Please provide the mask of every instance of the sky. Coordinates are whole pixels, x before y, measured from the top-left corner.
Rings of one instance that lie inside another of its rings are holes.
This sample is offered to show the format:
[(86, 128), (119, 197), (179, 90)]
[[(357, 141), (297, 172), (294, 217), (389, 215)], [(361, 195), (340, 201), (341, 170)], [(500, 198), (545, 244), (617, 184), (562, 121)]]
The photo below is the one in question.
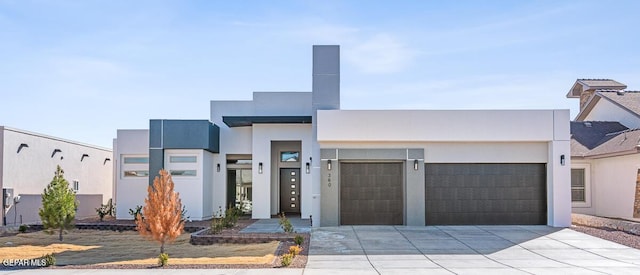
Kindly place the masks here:
[(209, 100), (251, 100), (253, 91), (311, 91), (311, 51), (314, 44), (336, 44), (341, 46), (341, 109), (570, 109), (573, 118), (578, 112), (578, 99), (566, 99), (566, 94), (578, 78), (611, 78), (627, 85), (629, 90), (640, 90), (640, 24), (637, 19), (640, 1), (367, 1), (331, 0), (313, 1), (132, 1), (0, 0), (0, 125), (111, 148), (117, 129), (148, 129), (149, 119), (210, 119)]

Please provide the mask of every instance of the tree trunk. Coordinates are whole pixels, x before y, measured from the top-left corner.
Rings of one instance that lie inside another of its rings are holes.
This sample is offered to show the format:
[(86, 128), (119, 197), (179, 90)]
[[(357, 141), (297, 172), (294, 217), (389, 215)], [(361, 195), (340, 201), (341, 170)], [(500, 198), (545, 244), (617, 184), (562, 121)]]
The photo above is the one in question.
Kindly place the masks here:
[(59, 230), (59, 241), (61, 241), (62, 243), (63, 239), (63, 229), (62, 226)]
[(161, 254), (164, 253), (164, 248), (165, 242), (163, 242), (165, 241), (161, 242), (161, 246), (160, 251)]

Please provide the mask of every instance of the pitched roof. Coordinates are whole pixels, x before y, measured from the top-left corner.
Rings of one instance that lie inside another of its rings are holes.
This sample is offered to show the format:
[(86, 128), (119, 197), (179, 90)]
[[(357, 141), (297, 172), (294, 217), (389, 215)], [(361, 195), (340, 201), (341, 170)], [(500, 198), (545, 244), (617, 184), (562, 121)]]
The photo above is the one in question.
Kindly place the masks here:
[(636, 114), (636, 115), (640, 115), (640, 91), (617, 91), (603, 90), (601, 91), (597, 91), (597, 94), (604, 98), (608, 99), (613, 102)]
[(589, 90), (605, 89), (616, 90), (622, 90), (627, 88), (626, 85), (611, 79), (577, 79), (572, 87), (567, 94), (567, 98), (579, 98), (584, 91)]
[(629, 129), (618, 122), (608, 122), (598, 121), (576, 122), (575, 121), (570, 123), (571, 139), (571, 156), (578, 157), (594, 157), (603, 155), (633, 153), (637, 152), (636, 147), (640, 141), (640, 129)]

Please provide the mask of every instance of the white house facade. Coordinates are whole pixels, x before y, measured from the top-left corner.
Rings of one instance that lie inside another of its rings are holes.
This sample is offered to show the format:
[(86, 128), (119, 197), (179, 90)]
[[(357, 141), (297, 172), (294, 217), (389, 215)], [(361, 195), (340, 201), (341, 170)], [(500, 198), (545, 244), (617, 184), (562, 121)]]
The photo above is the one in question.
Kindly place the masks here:
[(170, 172), (191, 219), (198, 220), (211, 218), (229, 206), (238, 206), (255, 219), (266, 219), (282, 212), (312, 220), (313, 226), (331, 226), (355, 224), (397, 225), (540, 224), (562, 227), (570, 225), (570, 143), (568, 110), (517, 110), (453, 111), (417, 110), (353, 111), (340, 109), (340, 62), (338, 46), (313, 46), (312, 92), (259, 92), (249, 101), (212, 101), (210, 120), (151, 120), (149, 130), (119, 130), (114, 145), (114, 154), (117, 191), (118, 219), (132, 219), (127, 210), (143, 204), (147, 186), (162, 167)]
[(640, 92), (625, 90), (627, 86), (614, 80), (608, 79), (578, 79), (567, 95), (568, 98), (580, 98), (580, 112), (571, 124), (572, 190), (572, 211), (576, 213), (618, 218), (633, 219), (640, 218), (640, 142)]
[(40, 223), (38, 211), (41, 206), (41, 195), (46, 187), (51, 181), (58, 165), (64, 170), (64, 176), (76, 193), (76, 197), (79, 203), (76, 215), (79, 219), (96, 216), (95, 209), (113, 197), (113, 153), (111, 149), (86, 144), (13, 128), (0, 126), (0, 186), (3, 192), (2, 221), (3, 225), (14, 226), (22, 224)]

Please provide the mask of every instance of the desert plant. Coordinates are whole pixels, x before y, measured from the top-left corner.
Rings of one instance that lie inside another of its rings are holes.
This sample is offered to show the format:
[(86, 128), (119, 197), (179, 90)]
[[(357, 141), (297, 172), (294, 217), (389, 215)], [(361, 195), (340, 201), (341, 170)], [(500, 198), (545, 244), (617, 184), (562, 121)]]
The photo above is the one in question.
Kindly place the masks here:
[(44, 259), (45, 266), (51, 266), (56, 264), (56, 259), (54, 254), (52, 252), (51, 254), (47, 254), (42, 257), (43, 261)]
[(59, 241), (63, 240), (63, 231), (72, 227), (78, 204), (75, 193), (69, 186), (69, 184), (64, 178), (64, 172), (60, 166), (57, 166), (53, 179), (45, 189), (42, 195), (42, 208), (39, 209), (39, 213), (43, 226), (47, 230), (46, 233), (53, 234), (53, 229), (58, 229), (59, 235)]
[(285, 267), (290, 265), (292, 263), (294, 256), (294, 255), (290, 253), (285, 253), (287, 254), (283, 254), (281, 258), (281, 265)]
[(294, 257), (298, 255), (299, 255), (302, 250), (302, 248), (301, 247), (297, 245), (292, 245), (294, 246), (290, 246), (288, 251), (290, 251), (288, 252), (294, 256)]
[(138, 220), (138, 217), (141, 217), (143, 220), (144, 218), (142, 211), (143, 206), (137, 205), (136, 204), (135, 210), (133, 209), (129, 209), (129, 214), (133, 216), (135, 222), (136, 221)]
[(293, 226), (288, 218), (287, 219), (284, 212), (280, 214), (280, 218), (279, 223), (284, 232), (289, 233), (294, 232), (294, 226)]
[(304, 241), (304, 237), (300, 235), (296, 235), (294, 238), (294, 241), (296, 245), (301, 246)]
[(181, 215), (181, 220), (186, 222), (186, 221), (190, 219), (190, 218), (191, 217), (186, 215), (187, 211), (184, 205), (182, 206)]
[(166, 253), (161, 253), (158, 257), (158, 264), (161, 266), (166, 266), (168, 263), (169, 255)]
[(114, 203), (113, 204), (113, 199), (109, 199), (106, 206), (107, 206), (107, 211), (109, 216), (115, 217), (116, 211), (116, 207)]
[(95, 209), (98, 216), (99, 216), (101, 222), (102, 220), (103, 222), (103, 218), (107, 215), (109, 214), (110, 210), (108, 205), (103, 204), (102, 203), (100, 207)]
[[(148, 194), (142, 211), (143, 213), (138, 215), (136, 222), (136, 229), (144, 236), (154, 240), (160, 243), (160, 254), (165, 253), (164, 247), (167, 242), (173, 242), (183, 231), (185, 222), (182, 218), (182, 205), (178, 193), (174, 191), (174, 183), (170, 175), (165, 169), (159, 171), (160, 177), (156, 176), (153, 182), (153, 185), (148, 187)], [(142, 219), (142, 214), (144, 214), (145, 219)]]
[(26, 233), (27, 230), (29, 226), (24, 224), (20, 225), (18, 229), (19, 233)]

